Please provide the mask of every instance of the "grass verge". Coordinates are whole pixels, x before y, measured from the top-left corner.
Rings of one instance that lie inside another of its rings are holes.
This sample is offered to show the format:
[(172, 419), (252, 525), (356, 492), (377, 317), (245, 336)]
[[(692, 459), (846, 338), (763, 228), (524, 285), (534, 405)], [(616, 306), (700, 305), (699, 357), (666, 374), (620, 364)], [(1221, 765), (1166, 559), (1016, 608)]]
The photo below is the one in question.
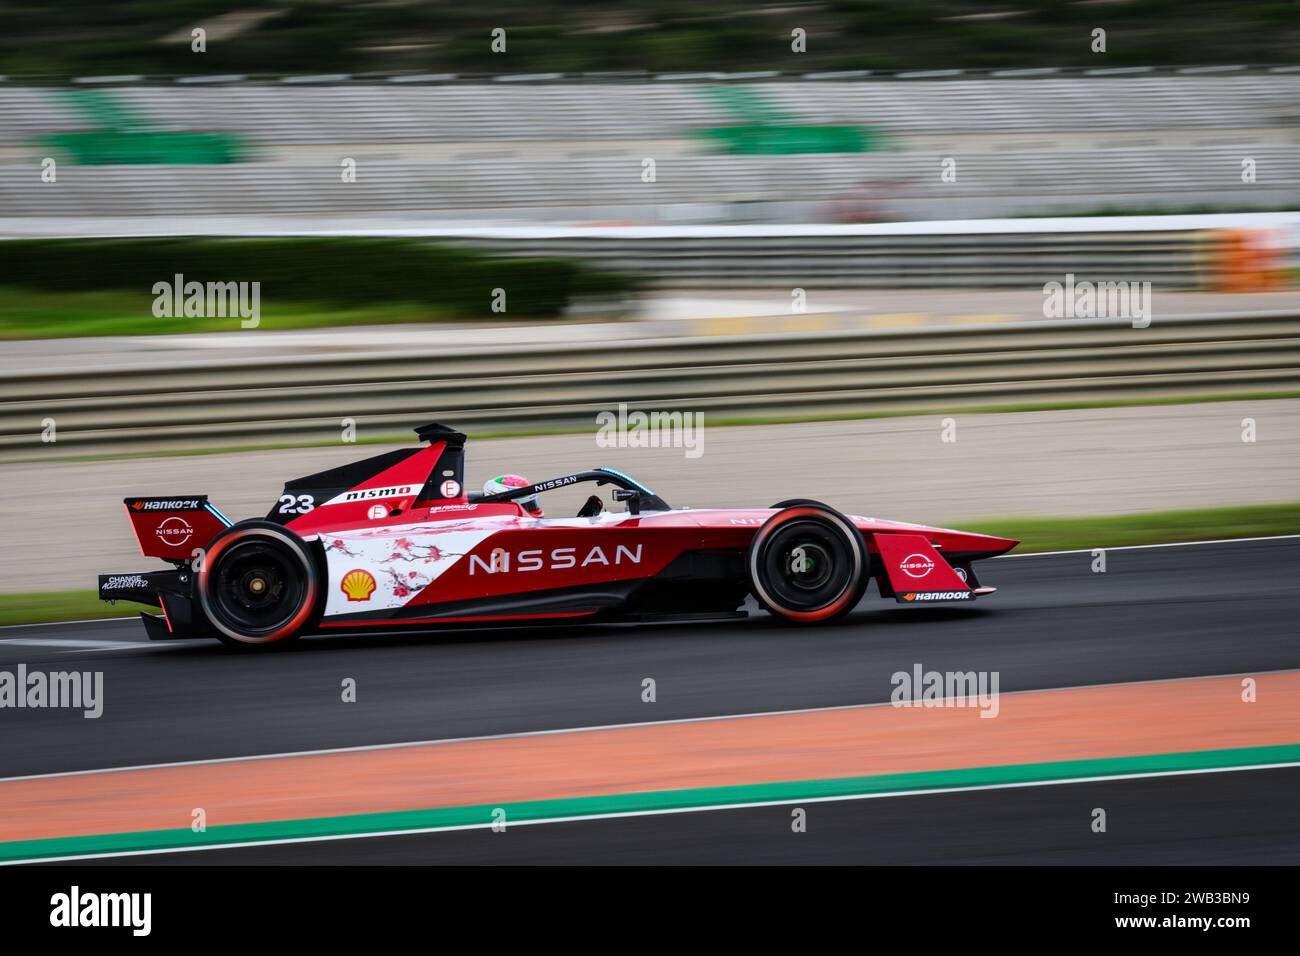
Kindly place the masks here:
[(99, 600), (96, 590), (79, 591), (37, 592), (13, 594), (0, 594), (0, 626), (136, 616), (140, 611), (150, 610), (146, 606), (125, 602), (110, 604)]
[[(183, 334), (240, 331), (239, 315), (228, 317), (154, 317), (150, 311), (152, 299), (148, 294), (121, 290), (58, 292), (0, 286), (0, 339), (23, 339)], [(381, 303), (350, 307), (332, 303), (275, 301), (263, 303), (258, 329), (285, 330), (307, 328), (446, 321), (452, 317), (447, 310), (421, 303)]]
[(1016, 538), (1023, 542), (1014, 553), (1101, 548), (1135, 545), (1222, 539), (1259, 537), (1300, 533), (1300, 502), (1292, 503), (1165, 511), (1095, 517), (1011, 517), (959, 523), (961, 529)]
[[(0, 262), (0, 338), (130, 335), (239, 330), (239, 306), (254, 308), (236, 292), (255, 293), (260, 327), (289, 328), (479, 318), (500, 313), (508, 290), (508, 313), (516, 319), (556, 319), (578, 301), (623, 300), (640, 285), (631, 276), (595, 270), (581, 262), (559, 259), (498, 258), (481, 251), (409, 239), (341, 237), (292, 237), (240, 239), (182, 238), (6, 240)], [(221, 318), (186, 317), (184, 312), (227, 313)]]
[[(1099, 517), (1011, 517), (958, 524), (963, 529), (1015, 538), (1023, 541), (1014, 553), (1100, 548), (1187, 541), (1258, 537), (1300, 533), (1300, 502), (1279, 504), (1182, 510)], [(124, 601), (113, 605), (99, 601), (95, 591), (64, 591), (0, 595), (0, 626), (129, 616), (147, 608)]]

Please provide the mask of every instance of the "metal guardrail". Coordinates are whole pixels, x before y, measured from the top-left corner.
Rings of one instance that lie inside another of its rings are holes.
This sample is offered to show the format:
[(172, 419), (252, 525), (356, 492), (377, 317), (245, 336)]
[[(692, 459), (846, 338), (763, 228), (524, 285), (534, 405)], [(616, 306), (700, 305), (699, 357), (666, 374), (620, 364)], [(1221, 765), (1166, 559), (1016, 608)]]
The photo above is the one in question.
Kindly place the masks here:
[[(1145, 330), (1113, 320), (1041, 322), (996, 326), (682, 338), (586, 345), (506, 347), (449, 353), (433, 351), (305, 357), (288, 365), (277, 359), (24, 372), (0, 379), (0, 460), (12, 461), (172, 449), (338, 441), (341, 419), (354, 418), (361, 437), (405, 433), (413, 423), (437, 418), (477, 431), (594, 426), (595, 414), (624, 402), (634, 409), (703, 411), (708, 419), (827, 417), (1095, 400), (1135, 400), (1300, 390), (1300, 313), (1288, 312), (1157, 319)], [(55, 421), (57, 443), (42, 443), (43, 421)]]
[(1071, 273), (1080, 281), (1150, 281), (1161, 289), (1201, 288), (1211, 278), (1216, 239), (1212, 231), (1099, 231), (1095, 232), (916, 235), (779, 235), (557, 236), (505, 239), (465, 237), (456, 242), (505, 256), (576, 258), (596, 267), (624, 271), (670, 282), (675, 287), (798, 287), (810, 284), (833, 288), (1038, 287)]

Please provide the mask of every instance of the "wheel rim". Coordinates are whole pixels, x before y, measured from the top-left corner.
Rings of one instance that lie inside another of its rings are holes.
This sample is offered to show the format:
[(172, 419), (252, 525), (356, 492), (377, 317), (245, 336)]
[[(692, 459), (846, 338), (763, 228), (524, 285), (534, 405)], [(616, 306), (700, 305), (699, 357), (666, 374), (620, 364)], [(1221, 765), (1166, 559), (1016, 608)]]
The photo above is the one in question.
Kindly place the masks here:
[(800, 612), (815, 612), (835, 604), (853, 586), (860, 562), (849, 541), (833, 527), (821, 521), (805, 519), (789, 521), (775, 529), (763, 543), (758, 559), (758, 566), (771, 602), (782, 608)]
[(266, 643), (288, 636), (301, 622), (314, 600), (314, 587), (296, 551), (277, 537), (256, 533), (231, 541), (210, 557), (201, 582), (205, 609), (214, 625), (229, 637), (247, 643)]

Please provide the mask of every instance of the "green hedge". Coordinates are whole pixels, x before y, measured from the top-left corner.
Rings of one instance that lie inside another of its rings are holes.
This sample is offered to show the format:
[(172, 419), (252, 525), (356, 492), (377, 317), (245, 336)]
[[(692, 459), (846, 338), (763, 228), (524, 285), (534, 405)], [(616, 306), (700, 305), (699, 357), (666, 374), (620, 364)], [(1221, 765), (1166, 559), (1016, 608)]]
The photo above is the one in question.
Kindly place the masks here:
[(0, 284), (54, 291), (132, 290), (150, 296), (153, 285), (181, 273), (186, 281), (261, 282), (261, 302), (309, 301), (356, 305), (402, 302), (431, 304), (455, 316), (488, 317), (494, 288), (505, 289), (510, 316), (547, 317), (558, 315), (573, 299), (583, 296), (616, 296), (634, 291), (635, 282), (627, 275), (599, 272), (567, 259), (499, 259), (474, 251), (413, 240), (375, 238), (19, 240), (0, 243)]
[[(197, 0), (139, 0), (112, 4), (99, 0), (30, 0), (0, 5), (0, 75), (49, 75), (387, 72), (454, 73), (540, 72), (886, 69), (1268, 63), (1294, 63), (1300, 44), (1300, 24), (1294, 0), (1125, 0), (1101, 4), (1047, 0), (836, 0), (775, 8), (745, 0), (528, 0), (491, 0), (479, 3), (326, 3), (321, 0), (277, 0), (245, 3), (244, 8), (275, 10), (276, 16), (224, 42), (210, 39), (204, 55), (192, 54), (187, 30), (232, 4)], [(491, 52), (490, 30), (507, 27), (507, 54)], [(1091, 53), (1091, 29), (1108, 30), (1108, 53)], [(805, 53), (791, 51), (791, 29), (806, 28), (809, 42)], [(179, 39), (162, 41), (182, 28)]]

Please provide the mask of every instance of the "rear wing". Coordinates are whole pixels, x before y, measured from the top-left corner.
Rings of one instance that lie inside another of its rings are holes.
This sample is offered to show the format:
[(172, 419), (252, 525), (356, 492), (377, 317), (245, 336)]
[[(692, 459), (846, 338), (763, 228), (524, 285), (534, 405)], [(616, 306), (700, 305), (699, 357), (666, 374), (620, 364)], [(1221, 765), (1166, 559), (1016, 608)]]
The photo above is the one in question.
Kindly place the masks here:
[(232, 522), (210, 503), (206, 494), (170, 497), (136, 497), (123, 499), (127, 513), (141, 551), (143, 555), (171, 561), (186, 562), (192, 557), (195, 549), (204, 548), (218, 532), (230, 526)]

